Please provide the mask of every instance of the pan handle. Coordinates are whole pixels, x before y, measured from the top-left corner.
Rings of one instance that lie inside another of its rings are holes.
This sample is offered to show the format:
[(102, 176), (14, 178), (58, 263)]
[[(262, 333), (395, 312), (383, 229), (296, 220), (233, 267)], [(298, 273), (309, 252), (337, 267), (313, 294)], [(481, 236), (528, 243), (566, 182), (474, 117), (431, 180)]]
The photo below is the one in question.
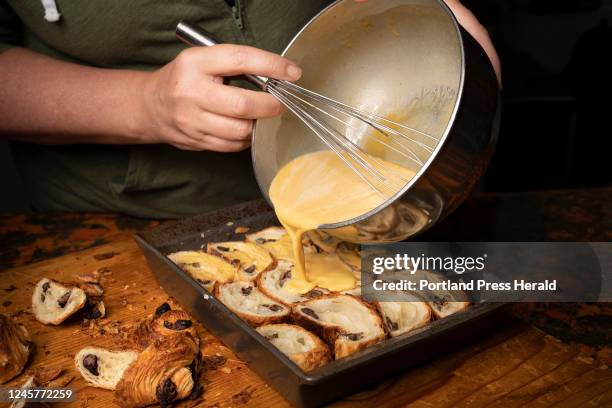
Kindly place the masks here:
[[(185, 43), (192, 46), (213, 46), (219, 43), (213, 39), (210, 33), (195, 27), (181, 20), (176, 27), (176, 36)], [(248, 74), (242, 75), (251, 82), (265, 91), (268, 79), (268, 78), (261, 76)]]

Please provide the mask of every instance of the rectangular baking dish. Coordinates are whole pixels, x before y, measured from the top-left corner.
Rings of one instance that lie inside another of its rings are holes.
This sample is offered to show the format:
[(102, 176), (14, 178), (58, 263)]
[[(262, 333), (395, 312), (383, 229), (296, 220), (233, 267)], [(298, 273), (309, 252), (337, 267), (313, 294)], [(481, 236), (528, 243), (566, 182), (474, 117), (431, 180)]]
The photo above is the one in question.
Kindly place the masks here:
[(495, 316), (504, 304), (498, 303), (486, 303), (474, 305), (465, 311), (434, 322), (408, 335), (389, 339), (359, 352), (347, 358), (332, 362), (309, 373), (303, 371), (250, 326), (234, 314), (193, 279), (167, 258), (166, 254), (181, 250), (191, 250), (203, 248), (209, 242), (243, 239), (243, 235), (235, 234), (236, 227), (247, 227), (253, 232), (278, 223), (273, 211), (263, 200), (246, 203), (164, 225), (136, 235), (135, 239), (142, 250), (152, 271), (163, 288), (218, 338), (236, 353), (255, 372), (293, 404), (299, 407), (319, 406), (354, 392), (367, 385), (381, 380), (475, 339), (489, 331), (495, 325)]

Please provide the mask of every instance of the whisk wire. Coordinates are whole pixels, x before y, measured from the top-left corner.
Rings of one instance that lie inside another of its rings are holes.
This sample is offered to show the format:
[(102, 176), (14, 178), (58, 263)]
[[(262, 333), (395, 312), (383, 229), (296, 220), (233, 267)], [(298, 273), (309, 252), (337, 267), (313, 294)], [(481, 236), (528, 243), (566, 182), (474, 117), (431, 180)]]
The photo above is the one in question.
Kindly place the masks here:
[[(367, 153), (358, 145), (329, 122), (326, 117), (344, 125), (344, 129), (356, 129), (350, 122), (339, 117), (328, 110), (332, 110), (343, 115), (348, 118), (354, 118), (370, 126), (389, 140), (379, 137), (372, 137), (375, 141), (419, 165), (423, 165), (423, 162), (414, 150), (391, 136), (396, 136), (413, 144), (427, 153), (433, 152), (434, 148), (397, 130), (404, 129), (426, 137), (437, 142), (436, 138), (423, 132), (372, 113), (362, 111), (330, 98), (289, 82), (272, 79), (268, 79), (265, 89), (282, 103), (297, 117), (332, 151), (357, 175), (372, 189), (386, 198), (396, 193), (409, 181), (399, 173), (385, 168), (384, 163), (377, 158)], [(398, 179), (402, 184), (398, 185)]]
[[(395, 142), (399, 147), (392, 146), (392, 145), (379, 138), (373, 137), (373, 140), (394, 151), (419, 165), (423, 165), (423, 163), (415, 152), (407, 146), (404, 145), (398, 142), (393, 139), (389, 138), (390, 142)], [(355, 129), (355, 127), (348, 122), (336, 116), (306, 100), (299, 96), (294, 94), (290, 91), (285, 91), (289, 93), (296, 99), (331, 118), (343, 124), (348, 128)], [(278, 84), (274, 83), (269, 86), (276, 89), (277, 85)], [(425, 150), (431, 153), (432, 149), (426, 146)], [(419, 142), (413, 141), (417, 144)], [(384, 133), (377, 129), (379, 132)]]

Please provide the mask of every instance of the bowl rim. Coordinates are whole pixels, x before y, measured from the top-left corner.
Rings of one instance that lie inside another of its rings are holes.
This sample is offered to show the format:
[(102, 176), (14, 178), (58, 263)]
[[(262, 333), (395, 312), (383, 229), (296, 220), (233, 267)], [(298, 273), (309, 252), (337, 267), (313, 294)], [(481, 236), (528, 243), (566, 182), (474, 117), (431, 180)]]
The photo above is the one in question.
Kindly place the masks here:
[[(319, 225), (316, 229), (336, 229), (352, 225), (362, 221), (382, 211), (408, 192), (421, 178), (425, 174), (444, 146), (455, 123), (457, 115), (463, 99), (465, 80), (465, 45), (460, 25), (454, 14), (443, 0), (431, 0), (432, 3), (436, 3), (449, 17), (456, 33), (459, 47), (460, 60), (460, 66), (458, 90), (455, 105), (445, 129), (436, 147), (431, 154), (412, 179), (400, 190), (395, 194), (373, 209), (363, 214), (341, 222)], [(280, 55), (286, 55), (294, 44), (306, 30), (310, 27), (323, 15), (344, 2), (352, 2), (355, 0), (336, 0), (320, 11), (305, 24), (294, 36)], [(269, 205), (274, 208), (267, 191), (264, 187), (256, 170), (256, 146), (255, 141), (258, 121), (253, 125), (251, 153), (253, 169), (258, 186), (264, 198)]]

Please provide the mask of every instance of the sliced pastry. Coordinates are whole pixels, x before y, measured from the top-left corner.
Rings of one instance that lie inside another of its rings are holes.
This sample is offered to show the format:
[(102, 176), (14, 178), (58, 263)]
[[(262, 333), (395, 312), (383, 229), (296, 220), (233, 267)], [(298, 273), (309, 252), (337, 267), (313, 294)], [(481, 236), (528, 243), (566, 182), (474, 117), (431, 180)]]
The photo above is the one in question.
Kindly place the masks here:
[(354, 296), (341, 294), (325, 295), (293, 306), (293, 318), (302, 326), (318, 334), (332, 346), (335, 358), (340, 359), (368, 346), (379, 342), (386, 337), (381, 318), (375, 310), (364, 302)]
[[(438, 290), (425, 290), (420, 292), (419, 295), (426, 300), (431, 308), (435, 318), (440, 319), (468, 308), (471, 303), (468, 296), (464, 291), (458, 290), (449, 291), (444, 289)], [(426, 270), (417, 270), (411, 279), (418, 280), (422, 279), (431, 282), (441, 282), (447, 279), (444, 275), (438, 272)]]
[(382, 317), (386, 327), (392, 338), (409, 332), (428, 324), (431, 319), (432, 314), (431, 309), (426, 302), (420, 301), (404, 301), (400, 302), (377, 302), (376, 305)]
[(196, 330), (191, 317), (188, 313), (182, 310), (172, 310), (171, 306), (167, 303), (163, 303), (157, 308), (153, 314), (141, 322), (130, 334), (129, 339), (136, 348), (143, 349), (147, 347), (155, 341), (167, 336), (179, 333), (187, 333), (191, 336), (198, 342), (198, 338)]
[(176, 334), (163, 337), (155, 341), (139, 354), (136, 359), (123, 373), (115, 388), (115, 399), (119, 406), (131, 408), (142, 407), (157, 403), (164, 407), (168, 406), (176, 401), (187, 398), (199, 390), (197, 383), (200, 356), (199, 347), (193, 337), (188, 334)]
[(33, 348), (30, 336), (26, 328), (22, 325), (16, 324), (4, 315), (0, 314), (0, 384), (5, 383), (20, 374), (23, 370), (28, 360)]
[(282, 322), (289, 316), (290, 308), (266, 295), (259, 290), (253, 282), (247, 282), (240, 281), (221, 285), (217, 289), (217, 298), (236, 314), (253, 326)]
[(49, 324), (58, 325), (81, 309), (85, 304), (87, 300), (87, 296), (83, 290), (77, 287), (69, 287), (43, 277), (36, 285), (32, 298), (32, 310), (37, 320), (44, 324)]
[[(246, 241), (262, 246), (271, 253), (276, 260), (282, 260), (293, 261), (294, 258), (291, 239), (284, 228), (280, 227), (270, 227), (263, 230), (250, 234), (246, 235)], [(306, 235), (302, 241), (305, 253), (313, 253), (318, 251), (312, 244), (312, 242)]]
[(318, 252), (330, 253), (334, 253), (342, 241), (339, 239), (323, 231), (316, 230), (312, 230), (305, 234), (308, 238), (316, 248)]
[(273, 299), (287, 305), (308, 300), (330, 292), (323, 288), (315, 288), (304, 294), (295, 293), (285, 288), (286, 283), (291, 279), (293, 267), (293, 263), (283, 260), (279, 260), (274, 269), (261, 273), (257, 280), (257, 286), (261, 292)]
[(211, 254), (222, 258), (239, 268), (235, 278), (244, 281), (254, 281), (261, 272), (271, 269), (274, 265), (275, 261), (269, 251), (259, 245), (248, 242), (224, 242), (220, 243), (208, 244), (207, 251)]
[(339, 259), (352, 270), (357, 273), (361, 273), (362, 266), (361, 263), (361, 256), (358, 245), (357, 245), (344, 242), (337, 246), (336, 253)]
[(217, 282), (221, 284), (233, 281), (238, 271), (238, 267), (217, 256), (212, 255), (202, 251), (179, 251), (167, 256), (171, 260), (184, 271), (191, 275), (194, 279), (208, 290), (212, 291)]
[(78, 371), (85, 380), (92, 386), (105, 389), (114, 390), (125, 371), (137, 358), (139, 353), (136, 351), (113, 351), (97, 347), (85, 347), (78, 352), (75, 356), (75, 365)]
[(273, 344), (277, 348), (305, 371), (310, 371), (327, 363), (330, 359), (330, 352), (328, 347), (318, 336), (299, 326), (288, 324), (269, 324), (258, 327), (256, 330)]
[(442, 297), (436, 297), (433, 302), (428, 302), (431, 308), (436, 319), (440, 319), (466, 309), (470, 306), (471, 302), (461, 302), (453, 301), (452, 298)]

